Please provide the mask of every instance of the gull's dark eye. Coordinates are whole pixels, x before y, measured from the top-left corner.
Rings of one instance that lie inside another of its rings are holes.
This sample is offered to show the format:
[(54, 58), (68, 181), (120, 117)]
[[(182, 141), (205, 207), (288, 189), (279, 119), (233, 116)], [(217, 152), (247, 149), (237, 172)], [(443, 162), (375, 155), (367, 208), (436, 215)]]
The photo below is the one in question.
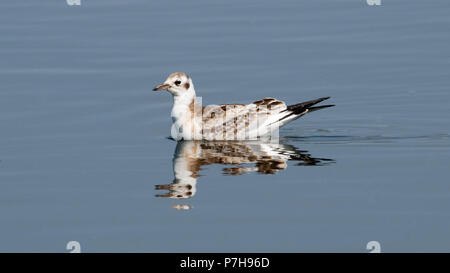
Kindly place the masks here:
[(181, 84), (181, 82), (182, 81), (178, 80), (174, 82), (177, 86)]

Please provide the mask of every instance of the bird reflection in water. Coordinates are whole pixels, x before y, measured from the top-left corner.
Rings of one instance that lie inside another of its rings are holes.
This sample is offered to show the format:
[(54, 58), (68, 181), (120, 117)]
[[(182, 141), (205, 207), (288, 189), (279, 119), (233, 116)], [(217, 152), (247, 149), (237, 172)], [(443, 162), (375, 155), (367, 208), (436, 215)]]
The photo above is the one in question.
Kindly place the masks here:
[[(199, 173), (203, 166), (214, 164), (220, 164), (231, 167), (222, 168), (225, 175), (239, 175), (251, 172), (256, 172), (262, 174), (274, 174), (287, 168), (287, 161), (295, 161), (297, 166), (319, 166), (335, 162), (331, 159), (321, 158), (314, 158), (307, 151), (299, 150), (291, 145), (279, 143), (268, 143), (256, 141), (182, 141), (177, 144), (173, 160), (174, 179), (172, 184), (160, 185), (156, 185), (156, 190), (166, 190), (169, 192), (155, 195), (158, 197), (166, 197), (174, 199), (185, 199), (193, 197), (196, 192), (196, 186)], [(192, 208), (190, 205), (182, 204), (173, 205), (173, 208), (179, 210), (188, 210)]]

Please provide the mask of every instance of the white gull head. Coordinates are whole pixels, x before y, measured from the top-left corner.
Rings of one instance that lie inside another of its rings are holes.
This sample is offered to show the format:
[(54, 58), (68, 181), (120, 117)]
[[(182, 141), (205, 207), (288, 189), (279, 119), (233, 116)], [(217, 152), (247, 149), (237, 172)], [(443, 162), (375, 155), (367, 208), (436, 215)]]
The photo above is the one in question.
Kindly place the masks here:
[(182, 97), (192, 95), (192, 91), (195, 94), (194, 86), (192, 81), (190, 77), (185, 73), (181, 72), (175, 72), (168, 76), (168, 77), (164, 83), (155, 87), (152, 91), (157, 91), (166, 90), (174, 96), (174, 97), (178, 97), (178, 96)]
[[(152, 91), (157, 91), (166, 90), (172, 94), (174, 102), (171, 115), (173, 122), (171, 132), (172, 137), (176, 140), (187, 139), (193, 139), (199, 132), (201, 125), (196, 123), (202, 122), (200, 121), (194, 120), (194, 113), (195, 107), (199, 107), (196, 103), (196, 95), (193, 83), (190, 77), (186, 73), (180, 72), (175, 72), (168, 77), (164, 83), (155, 87)], [(196, 108), (201, 110), (201, 105), (200, 108)]]

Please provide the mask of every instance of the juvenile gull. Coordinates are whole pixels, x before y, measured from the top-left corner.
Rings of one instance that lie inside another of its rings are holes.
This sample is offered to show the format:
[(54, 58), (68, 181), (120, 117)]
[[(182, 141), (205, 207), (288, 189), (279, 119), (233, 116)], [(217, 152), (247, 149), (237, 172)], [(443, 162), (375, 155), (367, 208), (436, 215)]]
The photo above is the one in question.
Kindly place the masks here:
[(249, 104), (228, 104), (201, 106), (201, 102), (196, 98), (196, 94), (192, 80), (187, 74), (181, 72), (177, 72), (170, 75), (164, 83), (155, 87), (153, 91), (167, 90), (173, 97), (174, 102), (171, 115), (173, 123), (171, 133), (172, 137), (177, 140), (251, 140), (277, 132), (278, 128), (308, 113), (335, 105), (313, 106), (315, 105), (329, 98), (330, 97), (324, 97), (287, 106), (284, 102), (273, 98), (265, 98)]

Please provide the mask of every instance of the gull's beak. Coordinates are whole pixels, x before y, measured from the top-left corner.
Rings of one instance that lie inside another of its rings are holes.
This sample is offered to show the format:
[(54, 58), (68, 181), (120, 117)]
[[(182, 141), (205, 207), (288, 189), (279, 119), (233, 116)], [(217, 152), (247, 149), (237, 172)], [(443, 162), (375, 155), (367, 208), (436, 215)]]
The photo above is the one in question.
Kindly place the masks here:
[(153, 91), (154, 91), (169, 90), (167, 89), (171, 87), (170, 84), (161, 84), (163, 85), (159, 85), (154, 88), (153, 87)]

